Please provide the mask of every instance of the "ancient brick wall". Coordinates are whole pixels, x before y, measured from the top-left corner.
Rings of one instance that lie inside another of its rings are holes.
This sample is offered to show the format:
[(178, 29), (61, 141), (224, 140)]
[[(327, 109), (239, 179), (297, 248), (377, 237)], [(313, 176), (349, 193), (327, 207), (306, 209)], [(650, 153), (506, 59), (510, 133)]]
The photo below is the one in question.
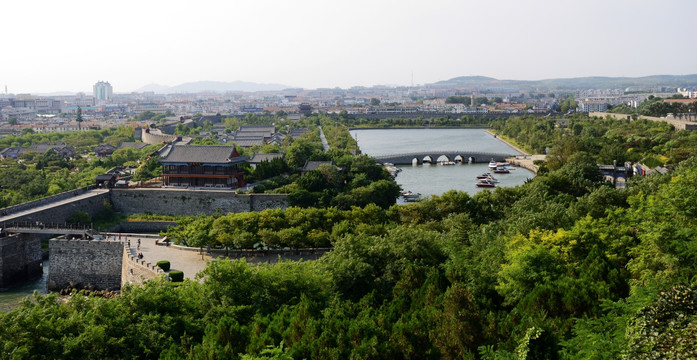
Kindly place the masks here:
[(286, 195), (276, 194), (237, 194), (231, 191), (219, 190), (189, 190), (167, 189), (111, 189), (111, 200), (116, 210), (128, 214), (144, 213), (145, 212), (172, 215), (198, 215), (203, 214), (210, 215), (219, 212), (225, 214), (231, 212), (235, 213), (253, 211), (258, 211), (270, 208), (287, 208)]
[[(28, 222), (33, 223), (37, 221), (47, 224), (62, 224), (77, 211), (83, 211), (92, 216), (96, 215), (98, 211), (104, 207), (104, 202), (109, 200), (109, 192), (105, 192), (89, 197), (62, 204), (58, 204), (46, 208), (38, 207), (35, 211), (25, 210), (29, 212), (24, 215), (15, 215), (15, 213), (10, 213), (6, 216), (3, 216), (0, 220), (10, 223), (17, 222), (17, 223)], [(45, 206), (51, 204), (49, 203), (39, 205)]]
[(56, 290), (64, 288), (92, 288), (102, 290), (120, 290), (124, 247), (124, 243), (120, 241), (104, 240), (77, 240), (51, 239), (49, 243), (50, 271), (47, 283), (48, 290)]
[(123, 262), (121, 278), (121, 286), (128, 284), (141, 284), (146, 280), (152, 279), (165, 274), (159, 267), (136, 257), (135, 251), (127, 247), (123, 250)]

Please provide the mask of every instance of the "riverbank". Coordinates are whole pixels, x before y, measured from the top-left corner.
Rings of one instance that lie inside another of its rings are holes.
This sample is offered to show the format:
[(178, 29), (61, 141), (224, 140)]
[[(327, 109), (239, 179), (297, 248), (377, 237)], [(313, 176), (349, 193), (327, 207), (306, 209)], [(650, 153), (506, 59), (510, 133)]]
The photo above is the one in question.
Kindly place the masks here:
[(486, 129), (485, 132), (493, 136), (498, 140), (502, 142), (511, 147), (522, 154), (526, 156), (530, 156), (531, 155), (518, 146), (503, 138), (489, 129)]
[(476, 125), (472, 126), (400, 126), (378, 127), (349, 127), (348, 129), (349, 131), (358, 130), (390, 130), (395, 129), (393, 130), (414, 129), (490, 129), (490, 126), (479, 126)]
[(528, 153), (516, 145), (496, 134), (490, 130), (483, 130), (490, 134), (500, 141), (513, 148), (524, 155), (512, 158), (506, 159), (509, 163), (515, 166), (521, 167), (529, 170), (536, 174), (537, 174), (538, 170), (538, 166), (534, 163), (537, 161), (545, 161), (546, 157), (545, 155), (532, 155)]

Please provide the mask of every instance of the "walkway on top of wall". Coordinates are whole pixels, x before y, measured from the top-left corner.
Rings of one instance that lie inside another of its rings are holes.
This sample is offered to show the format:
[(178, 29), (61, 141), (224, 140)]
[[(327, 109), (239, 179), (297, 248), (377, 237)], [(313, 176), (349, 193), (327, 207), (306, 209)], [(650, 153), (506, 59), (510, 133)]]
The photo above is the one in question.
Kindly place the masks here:
[(93, 189), (88, 191), (70, 198), (50, 203), (51, 204), (43, 205), (14, 213), (11, 213), (0, 217), (0, 223), (11, 223), (28, 215), (35, 213), (39, 213), (48, 209), (71, 203), (77, 201), (93, 197), (100, 196), (104, 194), (109, 192), (109, 189)]
[[(206, 267), (208, 261), (215, 260), (211, 256), (204, 254), (203, 256), (197, 251), (191, 251), (179, 249), (173, 246), (155, 245), (155, 241), (161, 242), (162, 238), (153, 236), (144, 237), (137, 234), (121, 234), (121, 237), (124, 242), (127, 238), (130, 242), (131, 252), (137, 254), (142, 252), (144, 261), (148, 262), (154, 265), (159, 261), (166, 260), (170, 261), (171, 266), (170, 270), (178, 270), (183, 271), (185, 278), (194, 279), (195, 275)], [(140, 248), (136, 247), (139, 239), (141, 242)]]

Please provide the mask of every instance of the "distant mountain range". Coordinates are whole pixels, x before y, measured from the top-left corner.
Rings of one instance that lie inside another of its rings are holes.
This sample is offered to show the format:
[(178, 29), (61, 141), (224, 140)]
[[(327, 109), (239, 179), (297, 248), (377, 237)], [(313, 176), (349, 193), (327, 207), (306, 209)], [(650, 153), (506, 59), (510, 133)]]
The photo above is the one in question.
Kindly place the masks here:
[[(501, 80), (484, 76), (463, 76), (424, 85), (428, 87), (451, 88), (488, 89), (494, 88), (527, 90), (538, 89), (563, 90), (590, 89), (603, 89), (635, 87), (654, 87), (658, 86), (675, 87), (697, 87), (697, 73), (688, 75), (657, 75), (642, 77), (587, 77), (535, 80), (531, 81), (523, 80)], [(135, 93), (151, 92), (162, 94), (215, 92), (221, 93), (242, 91), (246, 92), (267, 91), (277, 91), (292, 88), (291, 86), (276, 84), (264, 84), (241, 81), (226, 82), (214, 81), (196, 81), (173, 86), (150, 84), (134, 90)], [(40, 96), (71, 96), (77, 93), (60, 91), (48, 93), (34, 93)], [(116, 91), (122, 93), (121, 88)]]
[(152, 92), (164, 94), (187, 93), (212, 92), (225, 92), (244, 91), (248, 92), (263, 91), (274, 91), (281, 90), (291, 87), (286, 85), (276, 84), (263, 84), (241, 81), (228, 82), (210, 81), (198, 81), (196, 82), (190, 82), (174, 86), (167, 86), (155, 84), (149, 84), (134, 91), (137, 92)]
[(615, 88), (663, 86), (678, 87), (697, 86), (697, 74), (689, 75), (657, 75), (642, 77), (585, 77), (573, 78), (551, 79), (530, 81), (520, 80), (500, 80), (493, 78), (481, 76), (465, 76), (437, 82), (429, 85), (439, 87), (463, 87), (467, 88), (478, 87), (522, 88), (522, 89), (533, 88), (562, 89), (587, 89), (591, 88), (600, 89)]

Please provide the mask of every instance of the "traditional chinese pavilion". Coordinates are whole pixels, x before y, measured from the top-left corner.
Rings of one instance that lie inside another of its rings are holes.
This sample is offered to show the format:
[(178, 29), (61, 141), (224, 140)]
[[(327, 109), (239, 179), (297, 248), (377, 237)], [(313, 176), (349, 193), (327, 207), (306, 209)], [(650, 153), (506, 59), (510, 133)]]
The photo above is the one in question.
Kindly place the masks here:
[(177, 145), (170, 148), (159, 160), (163, 164), (162, 174), (164, 186), (197, 187), (230, 188), (237, 188), (245, 185), (244, 174), (241, 166), (249, 159), (244, 156), (240, 156), (234, 146), (210, 146), (188, 145)]

